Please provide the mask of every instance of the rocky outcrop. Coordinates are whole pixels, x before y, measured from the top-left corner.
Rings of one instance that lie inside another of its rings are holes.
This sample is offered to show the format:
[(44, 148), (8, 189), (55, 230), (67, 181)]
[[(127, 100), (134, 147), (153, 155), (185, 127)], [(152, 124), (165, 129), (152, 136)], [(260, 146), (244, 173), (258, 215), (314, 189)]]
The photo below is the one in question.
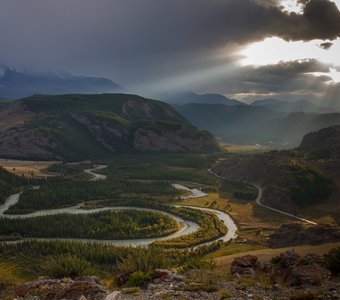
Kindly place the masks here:
[(247, 255), (239, 258), (235, 258), (231, 266), (231, 274), (251, 274), (260, 269), (260, 264), (257, 257), (251, 255)]
[(56, 144), (50, 140), (47, 136), (37, 129), (31, 129), (23, 130), (19, 127), (14, 127), (0, 133), (0, 157), (23, 159), (29, 158), (33, 160), (45, 160), (62, 159), (59, 155), (54, 154), (54, 150), (56, 146)]

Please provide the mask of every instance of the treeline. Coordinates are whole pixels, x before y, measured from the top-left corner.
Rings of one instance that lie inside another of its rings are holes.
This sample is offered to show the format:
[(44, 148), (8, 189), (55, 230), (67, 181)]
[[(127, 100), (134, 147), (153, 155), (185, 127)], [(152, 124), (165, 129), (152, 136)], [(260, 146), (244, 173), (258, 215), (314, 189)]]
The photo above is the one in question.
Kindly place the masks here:
[(93, 163), (86, 161), (85, 162), (77, 163), (56, 163), (51, 165), (46, 168), (46, 171), (53, 174), (53, 175), (61, 177), (61, 175), (64, 179), (77, 180), (87, 180), (91, 178), (91, 176), (83, 171), (86, 169), (89, 169), (93, 167)]
[(51, 179), (45, 181), (45, 185), (41, 185), (39, 189), (25, 189), (21, 195), (18, 203), (10, 208), (6, 213), (11, 214), (24, 214), (40, 210), (58, 208), (76, 205), (83, 202), (95, 200), (102, 200), (109, 199), (112, 204), (118, 203), (123, 204), (126, 200), (134, 198), (138, 195), (138, 197), (147, 196), (159, 196), (166, 195), (169, 197), (177, 195), (178, 191), (172, 187), (169, 182), (141, 182), (120, 180), (110, 181), (75, 181)]
[(170, 234), (178, 230), (178, 225), (176, 221), (170, 217), (162, 213), (154, 212), (131, 210), (126, 210), (117, 212), (109, 211), (105, 211), (97, 213), (82, 215), (81, 214), (75, 215), (66, 214), (45, 216), (23, 219), (16, 219), (0, 218), (0, 235), (9, 236), (21, 236), (27, 238), (31, 237), (40, 238), (73, 238), (96, 239), (109, 240), (122, 239), (145, 238), (158, 237)]
[[(177, 215), (185, 219), (196, 223), (200, 225), (200, 227), (196, 232), (180, 237), (172, 239), (156, 242), (156, 245), (168, 248), (188, 248), (217, 239), (227, 233), (227, 229), (224, 223), (218, 219), (218, 218), (215, 214), (198, 210), (187, 208), (177, 208), (154, 201), (149, 201), (146, 199), (118, 199), (117, 201), (111, 200), (107, 200), (103, 202), (103, 206), (117, 206), (121, 205), (141, 207), (157, 209)], [(50, 222), (52, 216), (46, 216), (46, 222)], [(93, 238), (99, 238), (98, 233), (94, 233)], [(18, 233), (12, 230), (12, 235), (17, 236)], [(59, 237), (68, 237), (62, 235)], [(121, 238), (127, 238), (125, 235)], [(61, 216), (53, 216), (57, 218)], [(61, 218), (61, 222), (63, 222), (63, 218)], [(7, 218), (4, 222), (8, 221)], [(76, 216), (72, 216), (73, 219)], [(166, 223), (165, 226), (169, 226)], [(46, 237), (50, 237), (47, 234)], [(0, 233), (2, 232), (0, 228)]]
[(23, 177), (18, 176), (7, 171), (2, 167), (0, 167), (0, 204), (4, 203), (8, 196), (18, 191), (21, 186), (29, 183), (29, 180)]
[(179, 215), (183, 218), (197, 223), (201, 226), (197, 231), (181, 237), (165, 240), (155, 242), (156, 245), (168, 248), (186, 248), (195, 246), (205, 242), (213, 241), (226, 234), (227, 233), (227, 229), (223, 222), (214, 214), (209, 212), (205, 212), (193, 209), (185, 208), (172, 208), (170, 209), (172, 213)]
[[(52, 257), (67, 255), (75, 256), (84, 261), (91, 264), (95, 270), (91, 275), (98, 274), (102, 275), (106, 272), (115, 273), (121, 273), (122, 269), (120, 265), (122, 261), (130, 257), (141, 258), (144, 265), (150, 264), (149, 268), (170, 268), (176, 266), (184, 261), (188, 255), (188, 252), (174, 249), (161, 249), (154, 247), (143, 248), (139, 247), (116, 247), (103, 244), (59, 241), (25, 241), (12, 244), (0, 244), (1, 261), (9, 261), (16, 264), (22, 274), (28, 274), (32, 276), (39, 276), (46, 275), (41, 271), (40, 263)], [(144, 262), (144, 257), (150, 257), (150, 260)], [(135, 268), (139, 267), (136, 263)]]
[(246, 201), (255, 200), (257, 196), (258, 192), (256, 188), (250, 185), (244, 184), (244, 183), (228, 181), (229, 180), (225, 180), (219, 183), (219, 193), (222, 197), (234, 199), (239, 200), (244, 200)]
[[(189, 251), (175, 248), (169, 249), (155, 246), (143, 247), (118, 247), (94, 243), (69, 242), (59, 241), (24, 241), (22, 242), (7, 244), (0, 244), (1, 262), (9, 262), (22, 274), (32, 277), (57, 275), (54, 273), (56, 265), (58, 270), (58, 277), (65, 277), (71, 275), (70, 271), (78, 271), (85, 266), (90, 267), (90, 273), (86, 274), (75, 274), (78, 275), (98, 275), (102, 277), (107, 277), (116, 274), (136, 272), (151, 272), (155, 269), (160, 268), (164, 268), (168, 269), (181, 266), (192, 265), (194, 268), (198, 266), (192, 262), (199, 262), (199, 258), (208, 252), (219, 248), (222, 244), (216, 243), (209, 246), (205, 246), (194, 251)], [(65, 269), (61, 268), (67, 260), (68, 264)], [(73, 265), (80, 264), (80, 268)]]
[(108, 162), (108, 166), (105, 170), (105, 173), (111, 178), (119, 179), (123, 178), (130, 179), (181, 181), (197, 182), (207, 184), (216, 182), (216, 179), (207, 172), (207, 169), (217, 160), (213, 155), (191, 154), (159, 154), (157, 155), (121, 155), (116, 157)]
[[(168, 205), (162, 203), (141, 198), (142, 199), (131, 199), (123, 200), (124, 205), (129, 206), (143, 207), (156, 209), (171, 213), (179, 216), (186, 220), (194, 222), (200, 225), (200, 227), (196, 232), (180, 237), (157, 242), (154, 244), (167, 248), (189, 248), (200, 244), (206, 242), (212, 241), (219, 238), (227, 233), (227, 229), (225, 225), (215, 214), (196, 209), (186, 208), (180, 208)], [(104, 206), (111, 205), (110, 200), (103, 202)], [(113, 205), (122, 205), (119, 201)]]
[(290, 168), (296, 181), (296, 185), (290, 188), (290, 195), (293, 202), (300, 206), (306, 206), (314, 204), (329, 197), (332, 193), (334, 187), (331, 179), (328, 178), (317, 169), (305, 164), (295, 162), (290, 164)]

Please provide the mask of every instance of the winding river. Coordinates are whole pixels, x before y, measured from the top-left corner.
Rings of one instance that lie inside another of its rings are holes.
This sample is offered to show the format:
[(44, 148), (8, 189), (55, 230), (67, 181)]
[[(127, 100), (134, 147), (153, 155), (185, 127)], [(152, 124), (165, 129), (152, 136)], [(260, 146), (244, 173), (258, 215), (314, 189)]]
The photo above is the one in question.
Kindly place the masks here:
[[(136, 239), (114, 240), (77, 239), (44, 238), (29, 238), (29, 240), (66, 240), (101, 243), (119, 246), (146, 246), (156, 241), (170, 239), (187, 235), (196, 231), (200, 228), (198, 224), (184, 219), (176, 215), (162, 211), (154, 209), (135, 207), (108, 207), (92, 209), (87, 210), (82, 208), (85, 203), (82, 203), (72, 207), (37, 211), (32, 213), (21, 215), (12, 215), (4, 214), (8, 209), (19, 201), (20, 193), (16, 193), (8, 197), (4, 204), (0, 206), (0, 217), (9, 218), (22, 218), (20, 219), (42, 216), (61, 214), (89, 214), (104, 211), (119, 211), (131, 209), (136, 210), (152, 212), (158, 212), (167, 215), (176, 220), (180, 227), (179, 230), (165, 237)], [(174, 205), (177, 207), (184, 207), (215, 213), (221, 221), (223, 221), (228, 229), (228, 231), (226, 235), (217, 239), (226, 242), (237, 237), (237, 227), (235, 223), (229, 215), (222, 211), (213, 209), (186, 205)], [(176, 189), (188, 191), (189, 195), (180, 198), (185, 199), (203, 197), (208, 195), (199, 189), (191, 189), (179, 184), (172, 184)], [(104, 169), (106, 165), (98, 165), (93, 168), (85, 170), (86, 173), (93, 175), (93, 180), (106, 180), (106, 175), (95, 173), (96, 170)], [(217, 240), (204, 243), (193, 248), (210, 244)]]

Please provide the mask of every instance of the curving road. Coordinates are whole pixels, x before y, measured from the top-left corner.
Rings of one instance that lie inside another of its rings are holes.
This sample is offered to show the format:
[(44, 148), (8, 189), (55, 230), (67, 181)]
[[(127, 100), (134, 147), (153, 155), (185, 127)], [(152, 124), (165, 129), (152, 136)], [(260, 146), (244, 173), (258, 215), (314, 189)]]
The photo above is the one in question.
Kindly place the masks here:
[[(290, 217), (304, 222), (313, 225), (318, 225), (317, 223), (304, 218), (299, 217), (295, 215), (282, 211), (264, 204), (261, 201), (263, 193), (263, 191), (261, 187), (255, 184), (251, 184), (258, 189), (258, 195), (255, 201), (255, 203), (259, 206), (270, 210), (284, 215)], [(227, 179), (213, 172), (212, 169), (208, 169), (209, 172), (213, 175), (221, 179)]]

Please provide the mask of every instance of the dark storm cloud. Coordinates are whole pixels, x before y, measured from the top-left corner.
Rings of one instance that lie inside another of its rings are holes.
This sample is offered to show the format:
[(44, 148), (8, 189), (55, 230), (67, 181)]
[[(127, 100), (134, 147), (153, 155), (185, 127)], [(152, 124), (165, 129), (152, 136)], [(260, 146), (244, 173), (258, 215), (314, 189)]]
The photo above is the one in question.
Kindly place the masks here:
[[(0, 45), (1, 49), (0, 60), (14, 64), (26, 64), (42, 67), (55, 67), (86, 74), (97, 74), (111, 77), (124, 85), (132, 85), (145, 82), (149, 83), (160, 77), (169, 77), (184, 73), (195, 72), (233, 59), (233, 55), (240, 45), (259, 40), (269, 36), (279, 36), (287, 40), (333, 39), (340, 35), (340, 14), (335, 4), (327, 0), (317, 0), (303, 1), (305, 5), (303, 15), (284, 13), (274, 0), (173, 0), (169, 1), (149, 0), (103, 0), (99, 1), (89, 0), (24, 0), (5, 0), (0, 2)], [(223, 48), (227, 55), (218, 57)]]
[(322, 76), (316, 77), (310, 74), (315, 72), (328, 73), (330, 66), (322, 64), (315, 60), (306, 60), (302, 61), (283, 62), (275, 65), (270, 65), (259, 67), (254, 67), (250, 66), (241, 68), (236, 75), (229, 78), (223, 85), (223, 92), (230, 95), (237, 94), (282, 94), (292, 96), (298, 94), (324, 93), (327, 88), (326, 82), (331, 80), (331, 78), (327, 76)]

